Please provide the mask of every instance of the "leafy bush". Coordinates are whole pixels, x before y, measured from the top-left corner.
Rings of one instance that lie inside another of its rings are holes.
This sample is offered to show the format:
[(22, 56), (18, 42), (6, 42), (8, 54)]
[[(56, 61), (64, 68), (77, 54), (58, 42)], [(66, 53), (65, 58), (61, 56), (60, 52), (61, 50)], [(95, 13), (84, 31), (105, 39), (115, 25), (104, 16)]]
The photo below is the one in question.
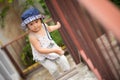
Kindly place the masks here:
[(23, 65), (27, 66), (26, 67), (31, 65), (36, 62), (34, 60), (33, 62), (33, 57), (31, 47), (27, 36), (26, 39), (26, 44), (24, 48), (23, 49), (22, 53), (21, 54), (21, 58)]
[(64, 44), (61, 36), (58, 30), (55, 31), (50, 33), (52, 38), (53, 38), (53, 39), (59, 46), (63, 46)]

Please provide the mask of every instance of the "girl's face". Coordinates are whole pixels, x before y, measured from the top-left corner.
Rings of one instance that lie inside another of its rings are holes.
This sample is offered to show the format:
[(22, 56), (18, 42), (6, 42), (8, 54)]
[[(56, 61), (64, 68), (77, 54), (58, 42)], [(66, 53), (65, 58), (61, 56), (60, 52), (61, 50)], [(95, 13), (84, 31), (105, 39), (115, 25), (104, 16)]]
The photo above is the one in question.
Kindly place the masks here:
[(42, 24), (41, 25), (41, 20), (39, 19), (37, 19), (27, 24), (28, 28), (32, 31), (34, 32), (38, 32), (41, 28)]

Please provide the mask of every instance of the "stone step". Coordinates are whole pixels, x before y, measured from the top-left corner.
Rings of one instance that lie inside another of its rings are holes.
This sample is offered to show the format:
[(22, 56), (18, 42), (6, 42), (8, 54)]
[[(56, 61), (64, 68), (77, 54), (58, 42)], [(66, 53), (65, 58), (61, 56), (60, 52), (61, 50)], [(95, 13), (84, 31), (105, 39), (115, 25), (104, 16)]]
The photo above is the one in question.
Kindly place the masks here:
[(65, 73), (64, 73), (56, 80), (97, 80), (96, 76), (92, 73), (94, 72), (91, 72), (85, 64), (81, 63), (79, 64), (75, 67), (74, 67), (69, 71)]
[(78, 73), (77, 68), (78, 67), (73, 67), (73, 68), (66, 72), (65, 72), (56, 79), (58, 80), (66, 80), (75, 75)]
[[(58, 77), (57, 80), (97, 80), (96, 76), (93, 74), (93, 72), (88, 69), (87, 65), (85, 65), (85, 64), (81, 62), (80, 64), (76, 65), (71, 57), (72, 56), (67, 56), (68, 59), (70, 63), (71, 67), (71, 69), (69, 71), (65, 72)], [(47, 70), (43, 67), (39, 69), (38, 70), (33, 72), (32, 74), (28, 76), (27, 80), (55, 80), (53, 78)]]

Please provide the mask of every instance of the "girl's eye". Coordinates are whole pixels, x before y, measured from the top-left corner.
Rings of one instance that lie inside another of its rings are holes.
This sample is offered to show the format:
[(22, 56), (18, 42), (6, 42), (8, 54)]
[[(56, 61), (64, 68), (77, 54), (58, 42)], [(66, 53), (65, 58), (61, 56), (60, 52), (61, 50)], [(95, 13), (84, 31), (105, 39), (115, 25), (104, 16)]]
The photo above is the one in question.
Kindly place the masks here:
[(34, 24), (32, 23), (28, 24), (31, 26)]
[(38, 23), (38, 20), (35, 20), (35, 23)]

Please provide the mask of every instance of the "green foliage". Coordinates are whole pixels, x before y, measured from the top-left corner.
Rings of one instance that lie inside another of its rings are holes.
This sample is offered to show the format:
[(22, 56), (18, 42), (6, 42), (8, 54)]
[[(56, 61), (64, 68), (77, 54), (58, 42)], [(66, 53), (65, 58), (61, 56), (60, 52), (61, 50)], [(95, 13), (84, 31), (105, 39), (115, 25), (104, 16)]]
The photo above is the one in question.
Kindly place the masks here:
[[(4, 19), (6, 16), (9, 9), (9, 6), (6, 6), (1, 10), (0, 15), (0, 24), (3, 29), (4, 26)], [(7, 1), (9, 4), (13, 2), (13, 0), (7, 0)], [(0, 0), (1, 3), (4, 3), (6, 1), (4, 0)]]
[(53, 39), (59, 46), (63, 46), (64, 44), (61, 36), (58, 30), (55, 31), (51, 33), (50, 32), (52, 39), (53, 37)]
[(26, 0), (24, 4), (25, 5), (23, 10), (25, 10), (30, 6), (34, 6), (34, 0)]
[(21, 58), (23, 65), (27, 66), (26, 67), (31, 65), (36, 62), (34, 60), (33, 62), (33, 57), (31, 47), (27, 36), (26, 38), (26, 44), (24, 48), (23, 49), (21, 56)]
[(4, 19), (6, 16), (9, 9), (9, 6), (5, 6), (1, 11), (0, 15), (0, 19), (1, 23), (0, 22), (2, 29), (4, 26)]
[(0, 2), (4, 2), (4, 0), (0, 0)]
[[(8, 3), (11, 3), (15, 0), (7, 0)], [(5, 2), (5, 0), (0, 0), (0, 2)]]
[(120, 0), (111, 0), (112, 2), (120, 8)]
[(12, 0), (8, 0), (8, 3), (12, 3), (14, 1)]
[(46, 5), (44, 0), (38, 0), (38, 1), (41, 5), (45, 12), (45, 15), (49, 15), (50, 16), (49, 10), (48, 9)]

